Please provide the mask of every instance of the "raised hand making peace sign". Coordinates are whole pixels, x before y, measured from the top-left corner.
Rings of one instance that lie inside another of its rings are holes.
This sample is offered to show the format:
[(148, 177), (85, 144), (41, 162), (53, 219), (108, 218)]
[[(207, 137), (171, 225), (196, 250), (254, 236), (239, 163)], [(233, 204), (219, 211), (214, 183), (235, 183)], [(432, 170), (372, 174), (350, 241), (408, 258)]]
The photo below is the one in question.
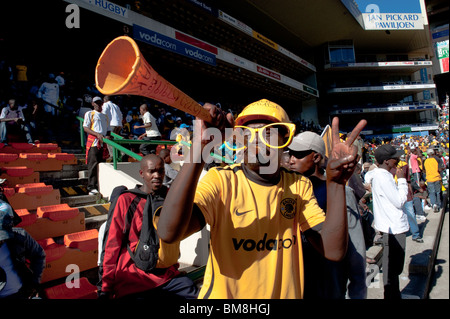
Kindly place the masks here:
[(358, 158), (357, 149), (353, 144), (356, 139), (368, 122), (365, 120), (361, 120), (352, 131), (345, 142), (341, 142), (339, 136), (339, 119), (335, 117), (332, 122), (332, 149), (326, 171), (328, 181), (334, 182), (340, 184), (345, 184), (354, 172)]

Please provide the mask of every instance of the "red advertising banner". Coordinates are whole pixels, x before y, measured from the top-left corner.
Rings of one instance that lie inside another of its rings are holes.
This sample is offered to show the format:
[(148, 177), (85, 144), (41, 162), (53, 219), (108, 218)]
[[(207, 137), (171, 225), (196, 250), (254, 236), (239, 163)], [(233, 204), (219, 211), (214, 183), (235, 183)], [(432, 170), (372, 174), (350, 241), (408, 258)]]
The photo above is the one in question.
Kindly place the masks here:
[(214, 54), (217, 55), (219, 50), (215, 47), (211, 45), (196, 39), (184, 34), (177, 31), (175, 31), (175, 33), (176, 39), (181, 41), (192, 45), (197, 47)]

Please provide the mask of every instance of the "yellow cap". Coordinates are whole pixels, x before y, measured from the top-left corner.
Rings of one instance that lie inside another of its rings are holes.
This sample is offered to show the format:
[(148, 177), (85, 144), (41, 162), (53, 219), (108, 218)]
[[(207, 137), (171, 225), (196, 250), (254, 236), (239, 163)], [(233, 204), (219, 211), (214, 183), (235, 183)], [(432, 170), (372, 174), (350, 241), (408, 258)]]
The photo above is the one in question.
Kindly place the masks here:
[(266, 99), (263, 99), (256, 102), (254, 102), (245, 107), (235, 120), (236, 125), (242, 125), (250, 121), (255, 120), (268, 120), (275, 123), (278, 122), (291, 122), (287, 114), (283, 108), (277, 104)]

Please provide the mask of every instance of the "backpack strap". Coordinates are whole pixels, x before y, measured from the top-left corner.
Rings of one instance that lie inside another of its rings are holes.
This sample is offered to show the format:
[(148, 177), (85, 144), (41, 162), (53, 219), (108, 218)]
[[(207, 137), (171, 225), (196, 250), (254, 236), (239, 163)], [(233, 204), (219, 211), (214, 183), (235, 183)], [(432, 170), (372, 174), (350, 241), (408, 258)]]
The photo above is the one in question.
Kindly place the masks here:
[[(130, 204), (126, 214), (124, 232), (124, 238), (128, 239), (128, 237), (133, 217), (138, 205), (143, 198), (138, 195), (137, 195)], [(126, 242), (129, 247), (128, 240), (126, 241), (122, 241), (122, 245), (123, 247)]]
[(135, 248), (134, 253), (127, 243), (127, 249), (130, 256), (138, 268), (148, 273), (153, 270), (156, 266), (159, 256), (158, 252), (160, 247), (158, 235), (153, 223), (153, 218), (156, 213), (160, 214), (160, 209), (164, 201), (164, 197), (157, 193), (153, 195), (148, 194), (146, 203), (143, 212), (143, 218), (141, 232), (140, 231), (139, 241)]

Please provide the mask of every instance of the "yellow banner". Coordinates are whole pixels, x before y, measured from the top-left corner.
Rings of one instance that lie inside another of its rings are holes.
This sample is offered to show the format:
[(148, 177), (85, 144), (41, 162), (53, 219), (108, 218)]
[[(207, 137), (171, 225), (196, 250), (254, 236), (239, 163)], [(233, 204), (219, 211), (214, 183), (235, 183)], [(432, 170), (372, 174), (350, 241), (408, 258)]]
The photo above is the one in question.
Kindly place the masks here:
[(253, 30), (253, 37), (260, 41), (276, 50), (278, 50), (278, 44), (269, 39), (264, 36)]

